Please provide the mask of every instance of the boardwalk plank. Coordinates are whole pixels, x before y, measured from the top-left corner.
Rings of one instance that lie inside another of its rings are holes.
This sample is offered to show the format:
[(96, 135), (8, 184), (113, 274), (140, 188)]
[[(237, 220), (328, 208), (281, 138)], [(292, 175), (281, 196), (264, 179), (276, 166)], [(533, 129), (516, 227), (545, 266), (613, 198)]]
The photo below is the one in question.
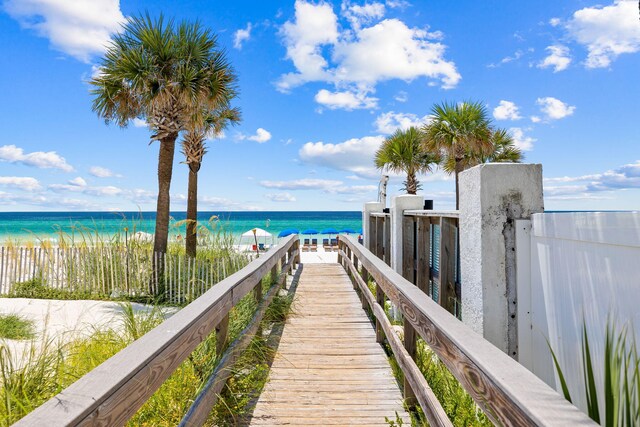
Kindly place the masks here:
[(385, 417), (395, 420), (397, 412), (407, 425), (410, 419), (403, 407), (403, 399), (383, 349), (375, 340), (375, 331), (366, 315), (347, 275), (339, 264), (304, 264), (297, 288), (293, 312), (285, 324), (267, 383), (255, 407), (250, 425), (261, 426), (302, 425), (331, 425), (386, 426)]

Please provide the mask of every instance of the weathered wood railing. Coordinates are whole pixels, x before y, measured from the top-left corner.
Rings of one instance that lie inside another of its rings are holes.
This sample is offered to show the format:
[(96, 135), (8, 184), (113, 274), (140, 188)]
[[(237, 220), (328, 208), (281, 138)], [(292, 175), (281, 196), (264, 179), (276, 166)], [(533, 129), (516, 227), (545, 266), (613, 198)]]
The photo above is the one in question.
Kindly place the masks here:
[(369, 230), (370, 235), (369, 240), (370, 250), (379, 258), (383, 260), (388, 265), (390, 265), (391, 259), (391, 222), (389, 213), (377, 213), (370, 213), (369, 220), (370, 223)]
[(415, 284), (448, 311), (459, 316), (460, 284), (459, 275), (458, 224), (459, 213), (455, 211), (404, 210), (402, 233), (402, 274), (404, 278)]
[[(490, 419), (498, 425), (515, 426), (596, 426), (592, 421), (555, 391), (521, 365), (480, 336), (431, 299), (422, 289), (405, 279), (350, 236), (342, 236), (339, 242), (338, 260), (350, 274), (360, 292), (364, 307), (369, 306), (376, 320), (376, 334), (379, 342), (386, 338), (405, 376), (405, 398), (418, 400), (431, 426), (450, 426), (451, 424), (438, 401), (415, 363), (417, 336), (421, 337), (447, 367)], [(384, 303), (387, 298), (402, 311), (404, 324), (404, 344), (396, 335), (384, 311)], [(375, 282), (377, 292), (374, 297), (368, 286), (369, 278)]]
[[(109, 359), (15, 424), (21, 426), (123, 425), (150, 397), (207, 336), (215, 329), (218, 355), (224, 351), (213, 374), (183, 420), (181, 425), (196, 426), (204, 423), (230, 373), (230, 368), (255, 335), (260, 321), (288, 271), (299, 263), (299, 241), (297, 236), (289, 236), (281, 241), (279, 245), (253, 261), (244, 268), (221, 281), (200, 297), (155, 328)], [(253, 291), (258, 300), (262, 295), (262, 279), (269, 273), (274, 277), (278, 277), (277, 282), (266, 294), (250, 323), (236, 340), (229, 345), (227, 335), (230, 310), (245, 296)]]

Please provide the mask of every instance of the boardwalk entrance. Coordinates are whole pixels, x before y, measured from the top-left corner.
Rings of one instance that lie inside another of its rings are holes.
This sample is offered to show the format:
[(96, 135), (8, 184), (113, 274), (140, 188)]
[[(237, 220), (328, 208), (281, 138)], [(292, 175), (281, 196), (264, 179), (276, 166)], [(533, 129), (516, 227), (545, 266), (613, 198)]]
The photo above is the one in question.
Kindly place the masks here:
[(254, 410), (251, 425), (262, 426), (277, 425), (386, 425), (385, 416), (395, 421), (396, 411), (406, 424), (410, 424), (409, 417), (403, 408), (402, 397), (382, 347), (377, 343), (375, 331), (365, 313), (350, 280), (342, 266), (335, 264), (307, 264), (303, 266), (297, 289), (293, 310), (285, 325), (267, 383)]

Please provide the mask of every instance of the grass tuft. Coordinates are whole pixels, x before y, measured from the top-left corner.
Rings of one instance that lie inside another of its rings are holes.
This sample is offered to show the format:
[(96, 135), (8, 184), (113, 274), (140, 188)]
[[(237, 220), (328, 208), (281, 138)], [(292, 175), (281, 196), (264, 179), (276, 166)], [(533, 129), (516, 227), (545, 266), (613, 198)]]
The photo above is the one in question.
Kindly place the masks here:
[(24, 340), (33, 338), (35, 335), (35, 328), (33, 322), (15, 314), (11, 314), (7, 315), (0, 315), (0, 338), (16, 340)]

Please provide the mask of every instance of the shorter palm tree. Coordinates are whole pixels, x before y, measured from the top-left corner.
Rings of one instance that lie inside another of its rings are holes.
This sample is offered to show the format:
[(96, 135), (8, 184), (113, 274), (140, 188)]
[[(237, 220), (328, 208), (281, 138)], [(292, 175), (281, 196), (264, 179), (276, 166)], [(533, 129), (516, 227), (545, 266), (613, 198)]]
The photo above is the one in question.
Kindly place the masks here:
[(202, 164), (203, 158), (207, 151), (205, 142), (208, 135), (217, 135), (230, 124), (237, 124), (240, 120), (240, 111), (236, 108), (225, 108), (218, 111), (210, 112), (202, 112), (204, 117), (195, 121), (191, 128), (185, 134), (182, 143), (182, 152), (185, 156), (185, 162), (189, 168), (187, 200), (186, 232), (185, 241), (185, 248), (187, 256), (195, 257), (197, 249), (197, 206), (198, 184), (198, 173)]
[[(470, 151), (466, 152), (463, 159), (459, 162), (462, 171), (482, 163), (518, 163), (522, 161), (524, 156), (521, 150), (517, 147), (511, 134), (505, 129), (491, 130), (490, 139), (490, 145), (475, 153)], [(442, 164), (443, 170), (448, 173), (454, 173), (455, 169), (455, 157), (445, 157)]]
[(397, 173), (406, 173), (406, 180), (404, 183), (404, 188), (408, 194), (415, 194), (420, 186), (419, 182), (416, 174), (431, 172), (432, 166), (438, 164), (441, 160), (439, 154), (433, 152), (426, 149), (422, 143), (423, 137), (422, 133), (417, 127), (411, 127), (406, 130), (399, 129), (393, 134), (386, 139), (376, 153), (375, 158), (375, 164), (377, 168)]

